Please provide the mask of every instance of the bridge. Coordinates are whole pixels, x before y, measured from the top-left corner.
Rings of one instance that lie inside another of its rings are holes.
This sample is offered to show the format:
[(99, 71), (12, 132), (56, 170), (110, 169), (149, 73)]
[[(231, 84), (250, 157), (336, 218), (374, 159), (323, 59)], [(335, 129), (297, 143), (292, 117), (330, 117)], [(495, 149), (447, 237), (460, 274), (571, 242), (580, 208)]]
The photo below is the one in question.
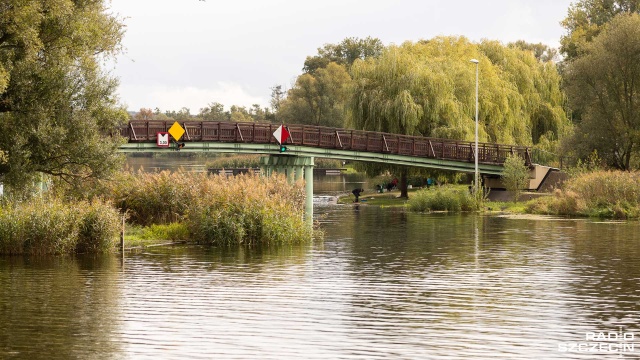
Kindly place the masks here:
[[(198, 121), (186, 121), (179, 124), (186, 130), (180, 141), (186, 144), (181, 151), (196, 152), (223, 152), (314, 157), (384, 163), (467, 172), (474, 172), (475, 152), (474, 142), (402, 135), (379, 132), (354, 130), (304, 125), (286, 125), (291, 135), (285, 144), (287, 148), (285, 153), (280, 153), (280, 147), (272, 134), (280, 124), (257, 123)], [(156, 147), (157, 132), (166, 132), (174, 121), (144, 121), (132, 121), (119, 132), (128, 139), (128, 143), (120, 147), (120, 152), (165, 152), (171, 149)], [(508, 154), (517, 154), (524, 159), (527, 166), (531, 166), (531, 153), (529, 147), (483, 143), (479, 143), (478, 148), (479, 173), (490, 175), (501, 175), (503, 162)]]
[[(496, 177), (502, 174), (504, 162), (508, 154), (515, 154), (523, 158), (526, 165), (534, 170), (534, 179), (540, 176), (531, 161), (531, 151), (530, 147), (483, 143), (478, 143), (478, 154), (475, 154), (475, 143), (471, 142), (377, 132), (292, 124), (286, 126), (292, 136), (285, 142), (286, 151), (282, 152), (273, 134), (280, 124), (235, 122), (195, 121), (179, 122), (185, 131), (180, 141), (184, 146), (179, 150), (186, 152), (205, 152), (259, 154), (270, 155), (261, 159), (263, 168), (268, 175), (273, 171), (285, 173), (291, 180), (302, 178), (312, 179), (313, 158), (329, 158), (342, 160), (372, 162), (473, 173), (475, 168), (475, 157), (478, 156), (478, 169), (481, 174)], [(127, 126), (120, 129), (120, 135), (128, 139), (127, 143), (120, 146), (119, 151), (127, 153), (138, 152), (164, 152), (178, 150), (175, 144), (168, 148), (157, 147), (157, 133), (168, 131), (175, 121), (140, 120), (129, 122)], [(307, 195), (313, 193), (312, 181), (307, 181)], [(307, 196), (307, 210), (312, 209), (311, 196)]]

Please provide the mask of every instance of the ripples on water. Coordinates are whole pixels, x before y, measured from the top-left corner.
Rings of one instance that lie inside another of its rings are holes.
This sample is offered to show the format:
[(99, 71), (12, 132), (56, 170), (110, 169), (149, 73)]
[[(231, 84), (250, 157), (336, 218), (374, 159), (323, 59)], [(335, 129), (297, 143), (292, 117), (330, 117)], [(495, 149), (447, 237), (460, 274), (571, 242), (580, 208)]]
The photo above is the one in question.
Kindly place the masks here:
[[(585, 359), (619, 358), (619, 354), (560, 353), (559, 344), (585, 342), (585, 332), (616, 331), (634, 332), (640, 344), (637, 315), (640, 307), (638, 223), (594, 223), (583, 220), (534, 220), (491, 217), (411, 214), (372, 207), (331, 206), (317, 209), (327, 235), (324, 241), (304, 246), (228, 250), (194, 247), (159, 248), (126, 255), (123, 263), (119, 257), (56, 259), (0, 258), (0, 358), (247, 359)], [(625, 358), (637, 358), (640, 349), (621, 355)]]

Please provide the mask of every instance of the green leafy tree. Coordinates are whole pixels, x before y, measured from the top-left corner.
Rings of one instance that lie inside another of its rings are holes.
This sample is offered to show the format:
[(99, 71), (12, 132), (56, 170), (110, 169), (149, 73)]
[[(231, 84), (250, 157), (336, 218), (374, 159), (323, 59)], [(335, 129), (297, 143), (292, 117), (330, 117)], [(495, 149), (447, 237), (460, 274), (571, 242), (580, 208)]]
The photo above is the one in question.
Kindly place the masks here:
[(230, 121), (235, 122), (252, 122), (254, 121), (252, 116), (246, 108), (247, 107), (243, 107), (234, 105), (230, 107)]
[(87, 178), (108, 176), (121, 165), (115, 150), (120, 140), (118, 136), (111, 136), (116, 128), (128, 118), (127, 112), (117, 107), (115, 93), (117, 82), (102, 70), (100, 64), (120, 51), (123, 27), (119, 19), (110, 14), (103, 1), (35, 0), (31, 1), (5, 0), (0, 3), (0, 150), (7, 156), (0, 168), (3, 181), (17, 189), (30, 182), (41, 172), (69, 182), (76, 182)]
[(334, 63), (330, 63), (324, 68), (319, 69), (313, 74), (306, 73), (298, 77), (294, 86), (289, 90), (286, 98), (282, 101), (278, 115), (280, 120), (291, 123), (336, 127), (344, 127), (345, 107), (348, 97), (351, 79), (344, 66)]
[[(519, 47), (504, 46), (498, 42), (485, 40), (479, 46), (479, 50), (483, 52), (489, 59), (493, 69), (488, 69), (489, 73), (496, 71), (496, 77), (507, 86), (499, 93), (492, 93), (489, 101), (480, 105), (481, 112), (485, 113), (485, 121), (490, 125), (488, 129), (491, 141), (501, 142), (499, 133), (502, 128), (510, 129), (513, 135), (513, 139), (520, 144), (538, 144), (543, 136), (552, 141), (558, 141), (558, 135), (564, 133), (565, 127), (570, 124), (566, 112), (566, 99), (561, 87), (562, 79), (554, 63), (538, 61), (527, 48), (523, 50)], [(505, 100), (509, 103), (499, 108), (495, 105)], [(530, 137), (530, 140), (521, 139), (521, 136)], [(481, 81), (482, 87), (488, 86)]]
[(623, 170), (631, 169), (633, 160), (639, 153), (640, 135), (640, 14), (619, 14), (591, 42), (583, 45), (581, 55), (568, 64), (566, 70), (567, 92), (573, 106), (581, 109), (582, 114), (580, 122), (576, 124), (576, 131), (568, 146), (575, 150), (579, 157), (585, 158), (595, 150), (608, 165)]
[(230, 114), (224, 111), (224, 105), (220, 103), (216, 102), (212, 102), (207, 106), (201, 109), (197, 117), (198, 117), (204, 120), (213, 121), (230, 121)]
[(565, 56), (566, 60), (571, 60), (579, 56), (582, 48), (585, 44), (592, 41), (602, 30), (604, 25), (611, 21), (615, 16), (621, 13), (636, 13), (640, 12), (640, 0), (579, 0), (569, 8), (567, 17), (562, 21), (562, 25), (569, 33), (561, 38), (561, 46), (560, 50)]
[(168, 121), (169, 120), (174, 120), (166, 116), (157, 106), (154, 110), (152, 119), (157, 120), (164, 120)]
[(507, 45), (510, 47), (514, 47), (519, 49), (533, 52), (534, 55), (539, 61), (544, 62), (554, 61), (558, 60), (558, 50), (547, 45), (542, 43), (528, 43), (523, 40), (519, 40), (515, 42)]
[(254, 122), (269, 122), (272, 118), (273, 116), (268, 107), (263, 108), (258, 104), (253, 104), (249, 109), (248, 111)]
[(354, 86), (349, 108), (350, 124), (356, 129), (465, 140), (473, 140), (475, 131), (475, 68), (468, 59), (475, 58), (480, 60), (479, 133), (480, 141), (529, 145), (538, 142), (543, 133), (557, 135), (562, 127), (568, 126), (568, 120), (563, 109), (564, 98), (560, 88), (560, 78), (554, 65), (537, 61), (532, 52), (513, 47), (507, 47), (495, 41), (485, 41), (476, 45), (462, 37), (440, 37), (416, 43), (407, 42), (400, 46), (389, 46), (379, 57), (355, 62), (351, 70)]
[(272, 114), (267, 107), (263, 109), (259, 104), (254, 104), (248, 109), (245, 107), (233, 105), (228, 112), (224, 110), (224, 105), (217, 102), (212, 102), (207, 107), (200, 109), (199, 113), (196, 117), (203, 120), (218, 121), (249, 122), (267, 122), (272, 118)]
[(514, 196), (514, 202), (517, 202), (522, 190), (527, 188), (529, 184), (529, 170), (525, 164), (524, 159), (516, 155), (509, 154), (505, 160), (502, 180), (507, 190), (513, 192)]
[(182, 107), (181, 109), (177, 111), (173, 110), (168, 110), (164, 113), (167, 117), (176, 121), (185, 121), (192, 120), (194, 116), (190, 113), (190, 109), (185, 107)]
[(365, 59), (371, 57), (377, 57), (382, 53), (384, 46), (379, 39), (368, 37), (363, 39), (350, 37), (345, 39), (338, 44), (325, 44), (322, 48), (318, 48), (318, 55), (314, 56), (310, 56), (306, 58), (303, 69), (304, 72), (314, 74), (317, 70), (325, 68), (332, 62), (342, 65), (348, 70), (357, 59)]
[(555, 134), (569, 122), (563, 109), (564, 97), (560, 89), (560, 77), (552, 63), (539, 63), (531, 52), (505, 46), (496, 41), (484, 41), (479, 44), (473, 44), (464, 38), (450, 37), (440, 37), (431, 40), (389, 47), (379, 58), (355, 63), (352, 69), (354, 81), (354, 92), (350, 106), (352, 125), (357, 128), (405, 134), (469, 140), (474, 139), (475, 83), (475, 68), (468, 60), (472, 58), (480, 58), (479, 124), (481, 141), (529, 145), (538, 141), (540, 136), (550, 131)]

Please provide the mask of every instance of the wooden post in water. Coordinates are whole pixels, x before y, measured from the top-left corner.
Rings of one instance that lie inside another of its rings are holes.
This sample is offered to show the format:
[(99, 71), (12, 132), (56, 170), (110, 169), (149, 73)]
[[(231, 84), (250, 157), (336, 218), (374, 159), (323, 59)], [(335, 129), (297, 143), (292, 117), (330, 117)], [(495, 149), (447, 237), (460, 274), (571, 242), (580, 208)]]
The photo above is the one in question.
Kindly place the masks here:
[(125, 244), (124, 240), (125, 234), (125, 217), (123, 214), (122, 219), (122, 226), (120, 238), (120, 243), (122, 254), (124, 254), (125, 248)]

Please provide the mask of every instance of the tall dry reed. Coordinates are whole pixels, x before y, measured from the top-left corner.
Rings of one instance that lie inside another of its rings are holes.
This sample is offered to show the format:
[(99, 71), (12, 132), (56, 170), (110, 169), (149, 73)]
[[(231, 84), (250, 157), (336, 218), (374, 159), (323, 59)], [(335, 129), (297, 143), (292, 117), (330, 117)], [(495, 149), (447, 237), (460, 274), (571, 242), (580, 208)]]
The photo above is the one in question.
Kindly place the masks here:
[(164, 172), (140, 174), (123, 174), (119, 180), (109, 183), (104, 190), (104, 196), (111, 196), (116, 205), (128, 213), (132, 222), (145, 225), (184, 221), (189, 229), (191, 240), (196, 242), (218, 244), (300, 242), (310, 239), (312, 230), (303, 220), (304, 189), (302, 183), (290, 185), (283, 176), (263, 177), (252, 173), (230, 177), (218, 175), (197, 174), (179, 171), (173, 172)]
[(114, 249), (118, 236), (118, 226), (120, 217), (117, 211), (110, 205), (100, 201), (68, 203), (53, 197), (33, 199), (16, 203), (10, 202), (4, 203), (0, 210), (0, 254), (33, 254), (37, 255), (52, 254), (66, 254), (76, 252), (106, 252)]
[(528, 211), (534, 213), (606, 217), (621, 218), (634, 218), (640, 216), (640, 172), (606, 171), (596, 171), (577, 174), (566, 182), (562, 190), (556, 190), (553, 197), (541, 198), (529, 205)]

